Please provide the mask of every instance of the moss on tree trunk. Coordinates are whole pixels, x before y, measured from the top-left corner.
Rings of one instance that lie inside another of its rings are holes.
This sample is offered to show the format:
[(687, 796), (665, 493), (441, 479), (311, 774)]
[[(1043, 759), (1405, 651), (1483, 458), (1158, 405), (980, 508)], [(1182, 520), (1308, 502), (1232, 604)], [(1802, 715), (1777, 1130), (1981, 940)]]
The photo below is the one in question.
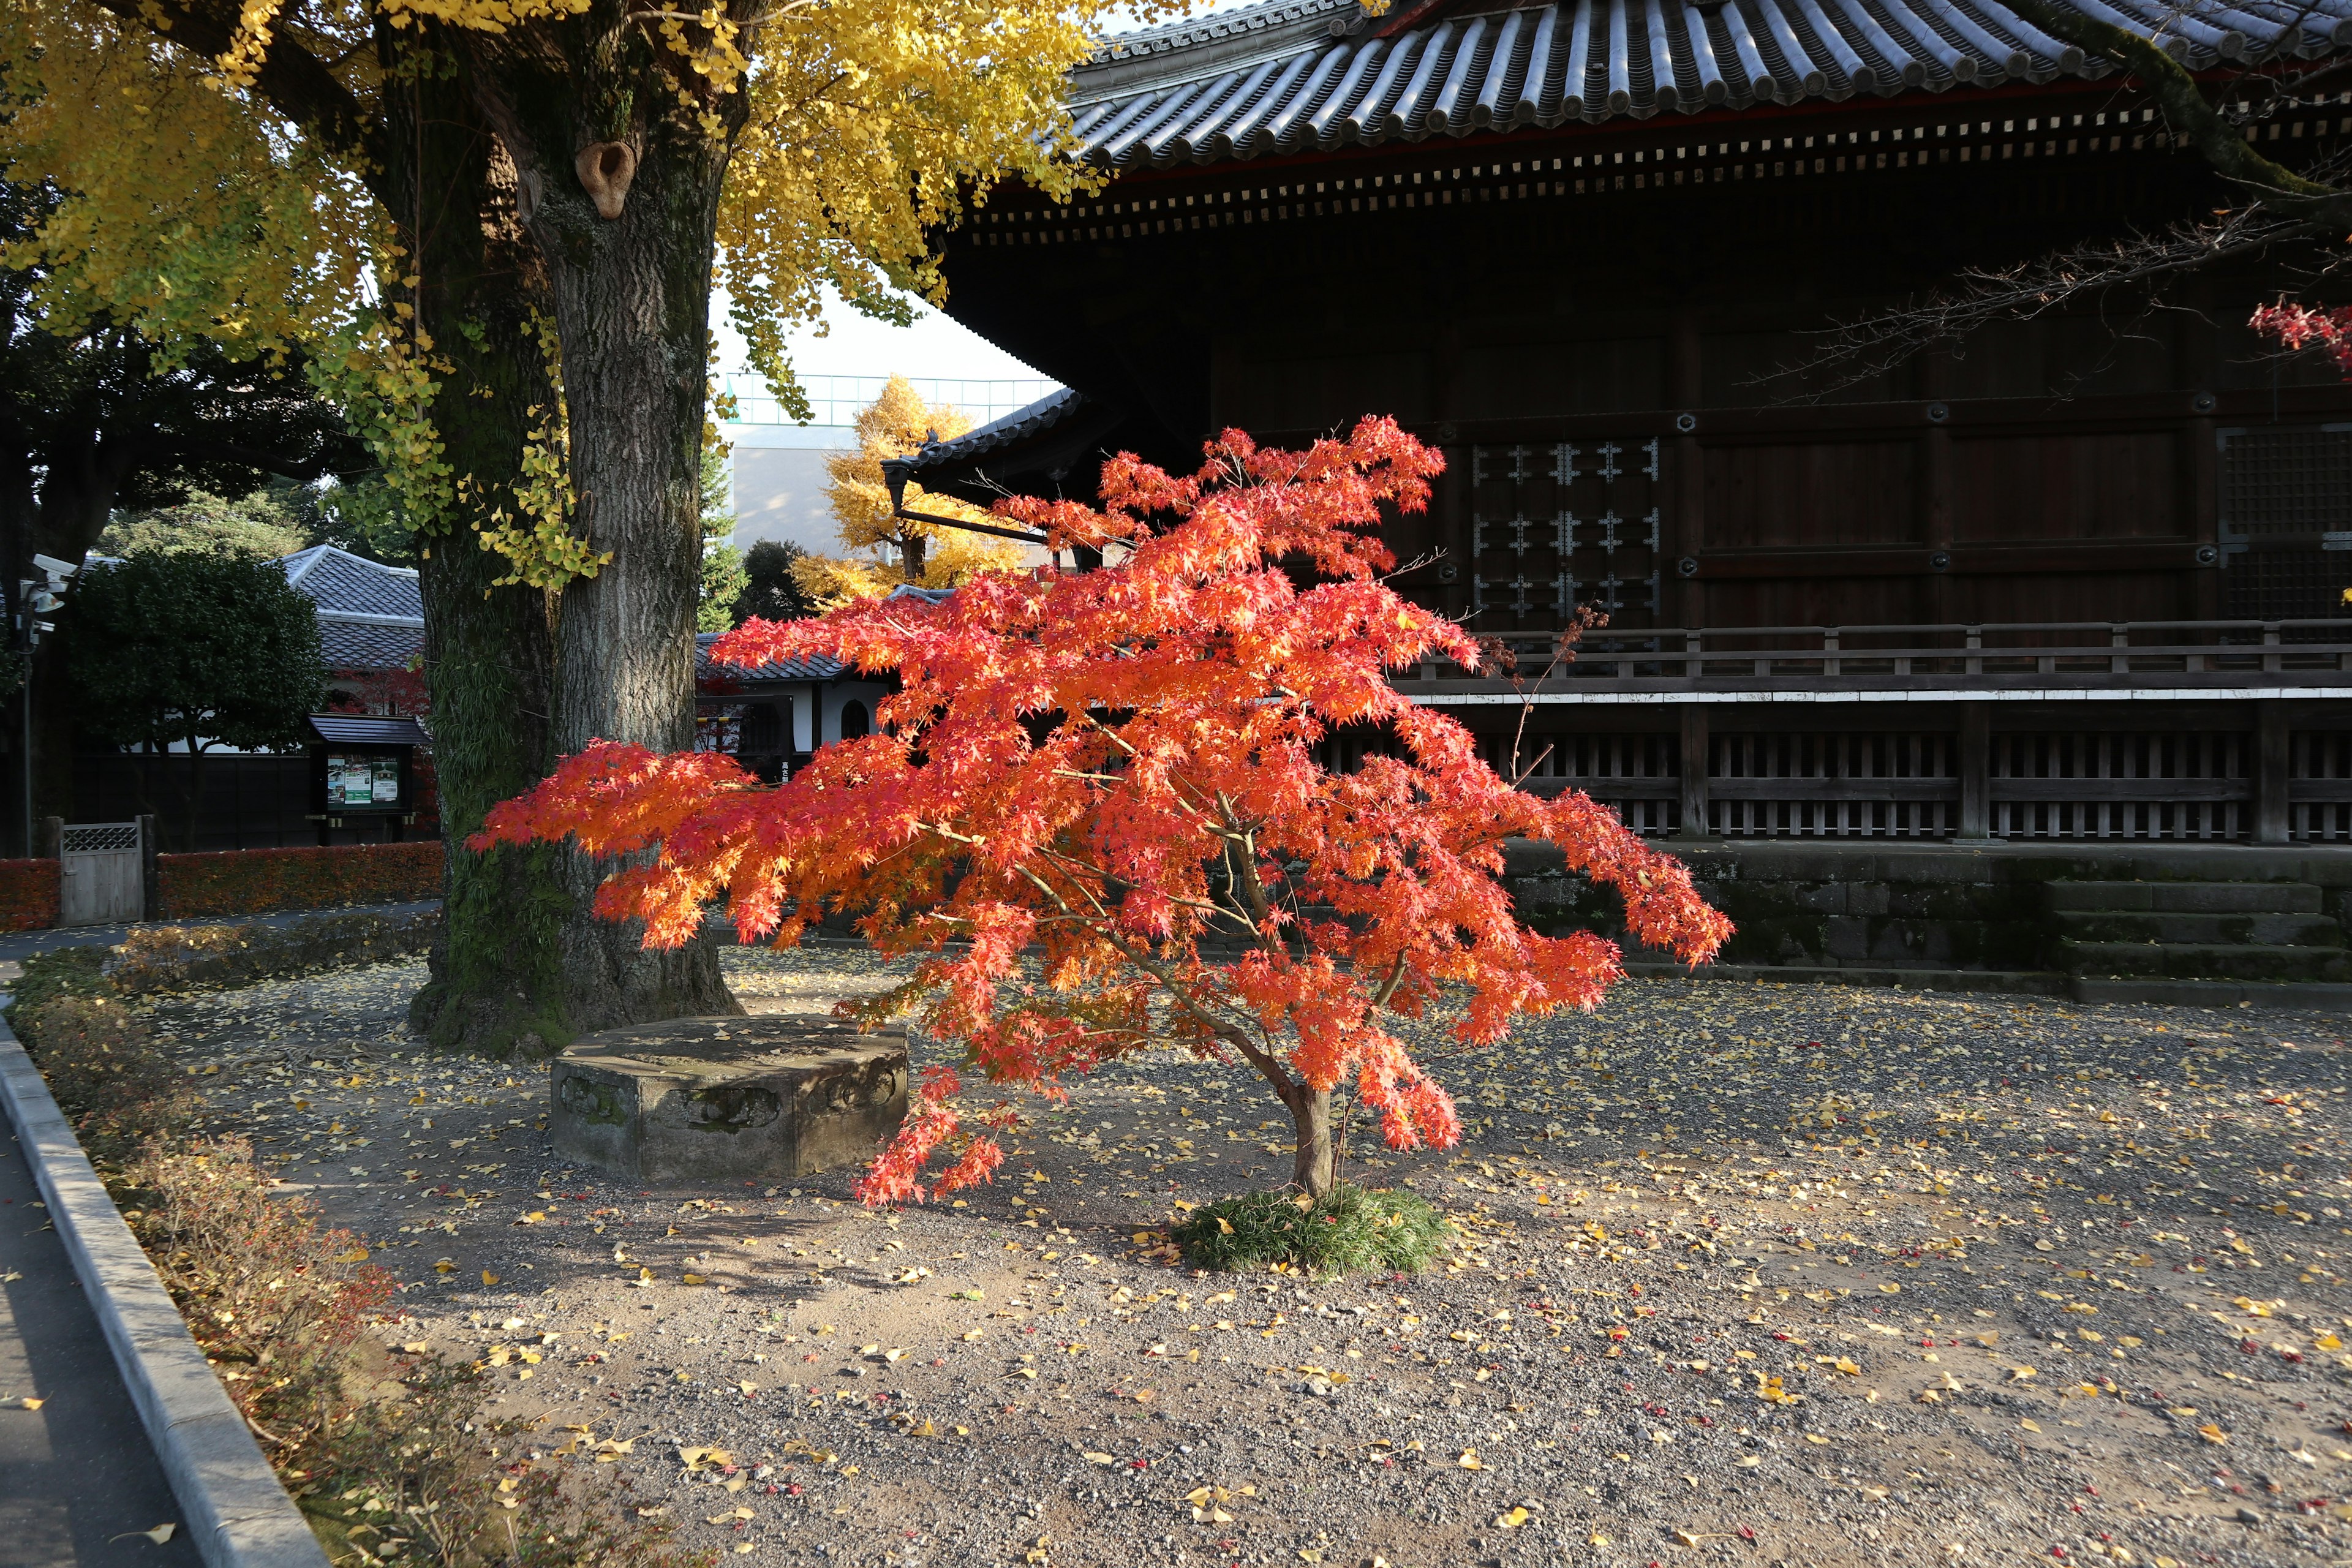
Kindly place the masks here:
[[(694, 635), (701, 563), (700, 478), (714, 237), (727, 146), (676, 105), (675, 92), (660, 80), (643, 37), (583, 29), (581, 54), (560, 71), (500, 54), (495, 89), (485, 99), (530, 195), (529, 228), (544, 262), (561, 342), (573, 499), (572, 531), (609, 562), (562, 589), (556, 633), (551, 733), (557, 752), (571, 755), (597, 740), (635, 742), (662, 752), (690, 749), (694, 736)], [(562, 868), (573, 902), (560, 930), (559, 956), (571, 1022), (583, 1031), (673, 1016), (740, 1012), (721, 979), (715, 945), (700, 938), (675, 951), (645, 951), (640, 925), (595, 921), (588, 901), (612, 864), (565, 850)], [(583, 167), (624, 170), (626, 192), (602, 210), (581, 180)], [(740, 124), (741, 94), (729, 107)]]
[[(483, 856), (466, 847), (490, 806), (526, 790), (547, 773), (555, 757), (551, 714), (552, 642), (547, 595), (536, 587), (495, 585), (505, 566), (459, 521), (430, 540), (419, 571), (446, 866), (444, 931), (430, 955), (430, 980), (411, 1003), (410, 1022), (444, 1047), (530, 1051), (562, 1044), (575, 1028), (560, 937), (575, 907), (555, 849), (499, 847)], [(395, 145), (416, 153), (408, 213), (418, 215), (419, 320), (448, 366), (434, 410), (450, 468), (495, 495), (520, 473), (530, 408), (551, 395), (529, 316), (545, 303), (544, 279), (514, 217), (512, 170), (504, 164), (461, 74), (426, 75), (414, 94), (394, 95)]]

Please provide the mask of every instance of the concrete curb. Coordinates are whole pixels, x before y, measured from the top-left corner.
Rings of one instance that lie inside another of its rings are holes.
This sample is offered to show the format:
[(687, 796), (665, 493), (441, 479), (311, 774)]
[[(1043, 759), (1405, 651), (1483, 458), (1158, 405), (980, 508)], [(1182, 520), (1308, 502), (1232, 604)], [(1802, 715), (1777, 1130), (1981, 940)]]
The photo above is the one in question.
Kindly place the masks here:
[(327, 1568), (328, 1559), (193, 1339), (168, 1292), (117, 1210), (20, 1042), (0, 1023), (0, 1104), (14, 1127), (43, 1197), (184, 1517), (183, 1524), (208, 1568)]

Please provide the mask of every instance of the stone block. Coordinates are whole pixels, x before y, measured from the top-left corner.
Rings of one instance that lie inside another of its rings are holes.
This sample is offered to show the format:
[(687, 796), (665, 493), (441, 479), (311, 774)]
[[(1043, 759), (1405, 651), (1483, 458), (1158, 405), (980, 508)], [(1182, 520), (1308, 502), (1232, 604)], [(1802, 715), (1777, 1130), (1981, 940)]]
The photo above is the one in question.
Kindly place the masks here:
[(687, 1017), (606, 1031), (580, 1038), (556, 1057), (551, 1072), (551, 1132), (558, 1154), (640, 1181), (675, 1183), (790, 1178), (868, 1161), (906, 1117), (910, 1062), (902, 1029), (863, 1033), (847, 1022), (806, 1016)]

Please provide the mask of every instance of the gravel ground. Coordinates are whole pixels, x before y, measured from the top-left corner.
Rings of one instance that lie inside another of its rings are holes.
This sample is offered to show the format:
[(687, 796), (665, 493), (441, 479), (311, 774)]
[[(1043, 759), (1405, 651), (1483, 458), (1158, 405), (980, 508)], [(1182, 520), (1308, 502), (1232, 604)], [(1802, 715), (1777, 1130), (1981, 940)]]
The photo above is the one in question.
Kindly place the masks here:
[[(541, 1417), (529, 1450), (551, 1465), (613, 1464), (696, 1545), (767, 1562), (862, 1564), (1939, 1563), (2352, 1563), (2352, 1353), (2344, 1280), (2347, 1058), (2336, 1018), (1684, 981), (1628, 982), (1596, 1016), (1530, 1023), (1512, 1046), (1438, 1062), (1472, 1123), (1458, 1152), (1363, 1160), (1358, 1175), (1412, 1186), (1455, 1215), (1463, 1238), (1447, 1263), (1414, 1279), (1203, 1275), (1164, 1262), (1153, 1234), (1184, 1206), (1287, 1176), (1282, 1110), (1247, 1073), (1159, 1056), (1102, 1073), (1027, 1129), (998, 1184), (951, 1205), (880, 1215), (852, 1203), (847, 1171), (784, 1185), (643, 1191), (554, 1160), (541, 1128), (544, 1069), (431, 1056), (399, 1023), (422, 968), (410, 963), (161, 1003), (156, 1012), (231, 1131), (247, 1132), (404, 1282), (403, 1316), (383, 1338), (484, 1363), (504, 1414)], [(728, 952), (729, 974), (753, 1011), (814, 1009), (886, 973), (858, 952)]]

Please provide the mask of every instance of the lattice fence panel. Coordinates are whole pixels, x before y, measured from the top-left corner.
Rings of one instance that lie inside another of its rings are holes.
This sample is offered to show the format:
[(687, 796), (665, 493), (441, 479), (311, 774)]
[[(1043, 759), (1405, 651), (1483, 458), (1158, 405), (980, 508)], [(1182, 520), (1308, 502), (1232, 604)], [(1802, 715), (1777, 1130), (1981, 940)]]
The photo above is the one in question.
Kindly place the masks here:
[(1670, 735), (1603, 735), (1546, 736), (1533, 749), (1542, 753), (1536, 776), (1558, 780), (1613, 808), (1630, 829), (1647, 837), (1669, 835), (1681, 830), (1679, 740)]
[(2252, 822), (2250, 738), (2239, 733), (2188, 731), (2172, 733), (2000, 734), (1993, 737), (1991, 762), (1991, 832), (2000, 838), (2105, 838), (2221, 841), (2244, 838)]
[[(2341, 731), (2292, 732), (2289, 741), (2290, 795), (2298, 784), (2334, 784), (2339, 788), (2329, 793), (2352, 794), (2352, 732)], [(2289, 832), (2291, 839), (2312, 842), (2352, 842), (2352, 800), (2291, 800), (2289, 806)]]
[(124, 823), (68, 826), (63, 828), (61, 848), (65, 854), (134, 850), (141, 847), (140, 825), (134, 821)]
[(1737, 734), (1714, 736), (1711, 747), (1709, 827), (1723, 837), (1945, 837), (1958, 830), (1958, 787), (1954, 738), (1947, 734)]

